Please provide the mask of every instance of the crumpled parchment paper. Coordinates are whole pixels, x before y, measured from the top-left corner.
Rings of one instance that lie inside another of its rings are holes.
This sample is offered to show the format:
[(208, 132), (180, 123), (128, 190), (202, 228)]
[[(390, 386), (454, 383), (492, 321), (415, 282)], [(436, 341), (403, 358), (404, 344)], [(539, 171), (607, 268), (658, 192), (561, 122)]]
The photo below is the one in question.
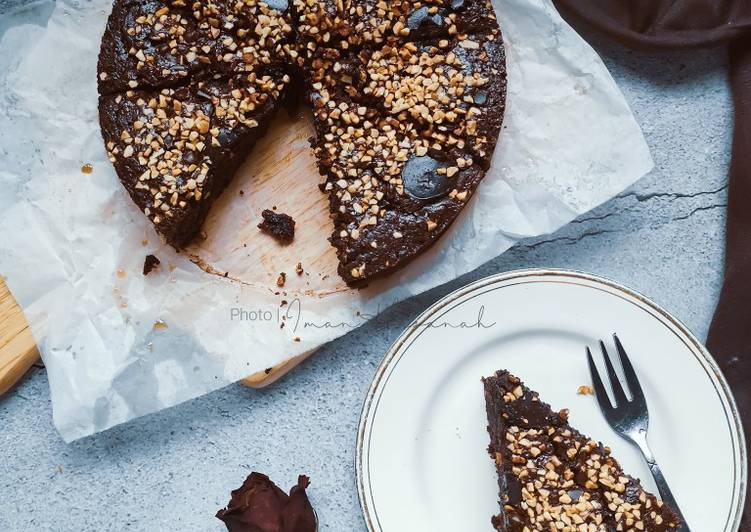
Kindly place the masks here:
[[(394, 303), (462, 275), (503, 252), (521, 238), (551, 232), (623, 190), (652, 168), (652, 160), (641, 132), (625, 100), (596, 53), (559, 17), (549, 0), (498, 0), (496, 6), (507, 46), (509, 91), (504, 128), (490, 170), (470, 206), (434, 248), (386, 281), (364, 291), (340, 291), (324, 296), (295, 295), (294, 304), (280, 310), (279, 296), (266, 289), (210, 275), (160, 243), (145, 217), (131, 204), (106, 157), (97, 120), (96, 59), (111, 0), (58, 0), (46, 27), (27, 24), (8, 28), (0, 42), (0, 115), (4, 123), (0, 133), (0, 272), (28, 318), (48, 370), (55, 424), (67, 442), (206, 393), (326, 343)], [(163, 261), (161, 274), (145, 277), (140, 274), (145, 254), (153, 252)], [(90, 174), (81, 173), (81, 164), (90, 162), (96, 170)], [(239, 309), (247, 313), (245, 321), (231, 317)]]

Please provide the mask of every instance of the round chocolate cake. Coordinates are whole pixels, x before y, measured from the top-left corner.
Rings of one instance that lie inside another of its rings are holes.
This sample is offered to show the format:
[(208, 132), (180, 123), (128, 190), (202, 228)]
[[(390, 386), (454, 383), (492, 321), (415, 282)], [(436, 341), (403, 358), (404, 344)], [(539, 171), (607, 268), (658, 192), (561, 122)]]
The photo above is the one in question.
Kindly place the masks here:
[(301, 100), (312, 108), (316, 133), (312, 144), (324, 182), (320, 188), (328, 194), (334, 227), (330, 240), (337, 250), (339, 273), (350, 286), (361, 286), (406, 264), (436, 241), (466, 205), (488, 168), (501, 126), (505, 107), (506, 75), (503, 42), (490, 0), (430, 0), (414, 1), (356, 0), (202, 0), (115, 0), (101, 44), (98, 69), (100, 123), (109, 156), (127, 192), (169, 244), (180, 250), (197, 235), (209, 209), (268, 126), (278, 108)]

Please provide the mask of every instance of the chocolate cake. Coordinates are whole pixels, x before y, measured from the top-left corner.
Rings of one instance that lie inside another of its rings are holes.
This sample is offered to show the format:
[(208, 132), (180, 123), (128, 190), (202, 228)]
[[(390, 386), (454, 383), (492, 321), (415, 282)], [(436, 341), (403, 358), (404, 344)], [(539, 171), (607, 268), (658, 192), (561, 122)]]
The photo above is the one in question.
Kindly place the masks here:
[(494, 376), (484, 379), (486, 405), (491, 442), (489, 451), (497, 466), (501, 500), (501, 513), (491, 521), (498, 532), (516, 532), (539, 530), (584, 531), (641, 531), (658, 532), (678, 529), (681, 523), (674, 510), (643, 489), (639, 480), (625, 474), (607, 447), (585, 436), (569, 425), (566, 411), (555, 412), (516, 377), (505, 371), (499, 371)]
[(501, 127), (505, 103), (506, 76), (503, 41), (489, 0), (425, 0), (420, 2), (372, 0), (261, 0), (210, 1), (160, 0), (116, 0), (102, 42), (99, 61), (100, 122), (108, 153), (125, 188), (169, 244), (180, 250), (198, 234), (209, 209), (268, 126), (278, 108), (299, 96), (298, 86), (312, 108), (316, 135), (312, 142), (331, 209), (340, 274), (350, 286), (361, 286), (402, 266), (431, 246), (457, 217), (487, 171)]

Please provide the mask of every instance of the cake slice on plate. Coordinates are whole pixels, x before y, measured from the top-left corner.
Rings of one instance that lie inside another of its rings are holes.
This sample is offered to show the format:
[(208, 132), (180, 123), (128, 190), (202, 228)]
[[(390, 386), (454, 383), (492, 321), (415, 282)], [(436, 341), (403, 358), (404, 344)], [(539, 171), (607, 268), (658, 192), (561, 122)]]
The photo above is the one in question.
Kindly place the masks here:
[(625, 531), (644, 531), (655, 532), (676, 530), (681, 524), (676, 512), (644, 489), (638, 480), (626, 474), (607, 448), (585, 436), (569, 425), (567, 410), (556, 412), (516, 377), (506, 371), (498, 371), (494, 376), (483, 379), (490, 437), (489, 452), (496, 462), (501, 500), (501, 513), (491, 521), (498, 532), (562, 530), (574, 532)]

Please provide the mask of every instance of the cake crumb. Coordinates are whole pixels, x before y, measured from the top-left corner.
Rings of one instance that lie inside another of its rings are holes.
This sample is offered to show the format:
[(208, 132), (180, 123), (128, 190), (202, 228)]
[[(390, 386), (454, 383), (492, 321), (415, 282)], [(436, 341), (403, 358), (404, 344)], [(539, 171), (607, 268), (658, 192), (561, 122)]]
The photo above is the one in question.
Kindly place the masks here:
[(152, 254), (148, 254), (150, 255), (146, 255), (143, 268), (143, 275), (146, 276), (152, 271), (160, 265), (160, 261), (157, 257)]
[(304, 272), (301, 262), (298, 262), (295, 269), (297, 275), (302, 275)]
[(285, 285), (286, 279), (286, 273), (282, 272), (281, 272), (278, 277), (276, 282), (277, 286), (281, 288)]
[(293, 218), (286, 214), (282, 213), (277, 213), (266, 208), (262, 213), (263, 221), (257, 227), (283, 244), (288, 244), (294, 240), (295, 222)]
[(592, 387), (587, 385), (580, 385), (577, 390), (577, 394), (582, 395), (595, 395), (595, 393)]

